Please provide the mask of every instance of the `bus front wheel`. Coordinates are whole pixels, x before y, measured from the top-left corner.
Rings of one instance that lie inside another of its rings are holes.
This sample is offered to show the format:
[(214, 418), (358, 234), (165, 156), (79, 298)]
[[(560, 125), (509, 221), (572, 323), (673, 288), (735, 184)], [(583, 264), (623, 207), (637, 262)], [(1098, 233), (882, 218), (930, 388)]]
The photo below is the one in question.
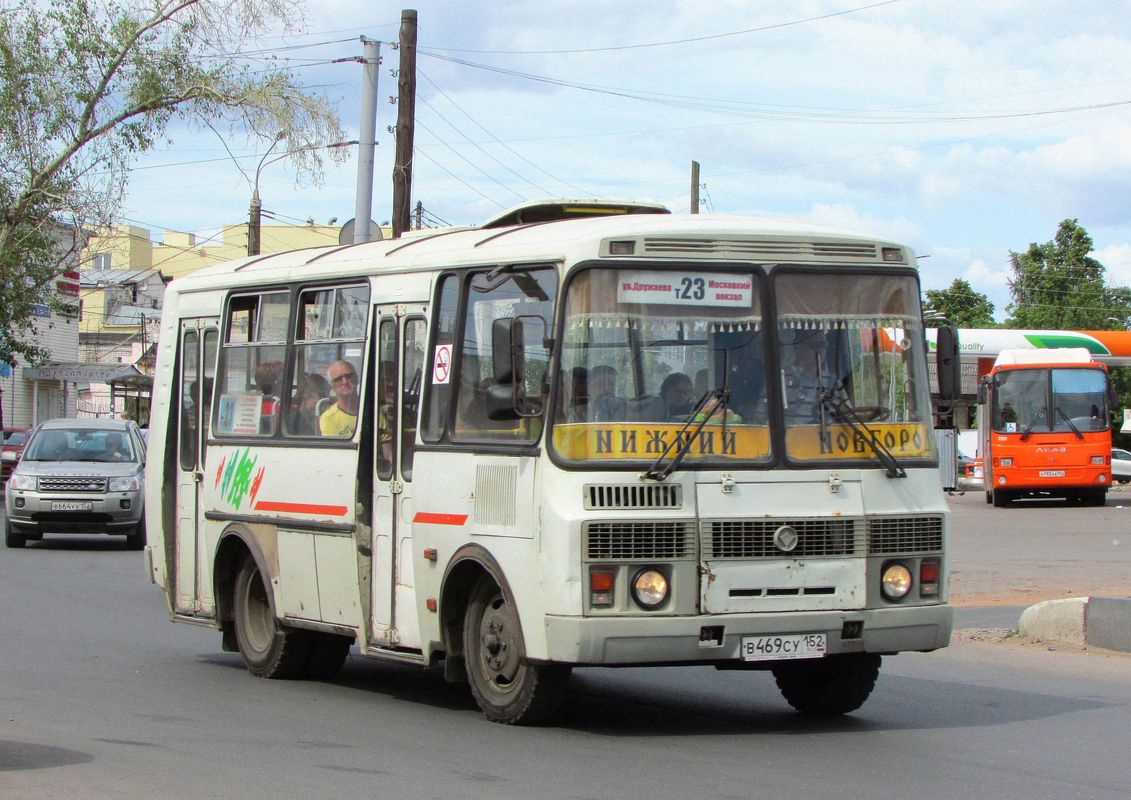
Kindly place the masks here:
[(822, 658), (780, 662), (771, 668), (779, 689), (786, 700), (794, 709), (804, 714), (824, 716), (842, 715), (858, 709), (866, 701), (874, 687), (882, 660), (879, 654), (859, 653), (826, 656)]
[(465, 663), (470, 689), (478, 705), (489, 720), (507, 724), (529, 724), (547, 721), (555, 715), (561, 705), (568, 687), (570, 670), (568, 666), (533, 664), (527, 662), (517, 616), (501, 589), (490, 578), (482, 578), (474, 588), (465, 614), (463, 627)]
[(281, 679), (304, 677), (309, 657), (310, 640), (306, 632), (283, 627), (275, 618), (261, 572), (253, 557), (247, 555), (235, 580), (234, 605), (235, 632), (239, 649), (248, 670), (256, 676)]

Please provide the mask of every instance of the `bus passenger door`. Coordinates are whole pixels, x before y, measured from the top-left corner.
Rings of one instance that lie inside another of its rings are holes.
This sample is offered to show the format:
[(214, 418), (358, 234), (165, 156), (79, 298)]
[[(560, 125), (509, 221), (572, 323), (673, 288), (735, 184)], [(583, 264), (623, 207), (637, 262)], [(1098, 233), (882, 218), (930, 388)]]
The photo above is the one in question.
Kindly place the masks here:
[(374, 482), (372, 560), (372, 640), (380, 646), (420, 647), (413, 574), (412, 505), (412, 466), (416, 434), (418, 405), (424, 365), (425, 325), (425, 306), (379, 306), (377, 354), (375, 471)]
[(200, 611), (198, 601), (203, 577), (207, 570), (201, 550), (202, 486), (218, 337), (217, 321), (212, 319), (182, 321), (180, 351), (181, 365), (178, 391), (178, 466), (176, 486), (176, 515), (174, 591), (176, 613), (194, 614)]

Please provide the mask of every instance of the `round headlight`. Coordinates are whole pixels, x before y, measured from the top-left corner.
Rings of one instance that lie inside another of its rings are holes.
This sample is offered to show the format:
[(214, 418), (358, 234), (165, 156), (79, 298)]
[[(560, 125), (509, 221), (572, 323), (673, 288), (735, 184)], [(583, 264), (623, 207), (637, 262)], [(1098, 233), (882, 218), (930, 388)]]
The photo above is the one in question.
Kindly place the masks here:
[(904, 564), (894, 563), (885, 567), (882, 577), (882, 592), (888, 599), (900, 599), (907, 595), (912, 586), (912, 574)]
[(635, 576), (632, 585), (632, 592), (634, 600), (642, 607), (648, 609), (653, 609), (664, 603), (667, 598), (669, 589), (668, 581), (662, 572), (656, 569), (644, 569)]

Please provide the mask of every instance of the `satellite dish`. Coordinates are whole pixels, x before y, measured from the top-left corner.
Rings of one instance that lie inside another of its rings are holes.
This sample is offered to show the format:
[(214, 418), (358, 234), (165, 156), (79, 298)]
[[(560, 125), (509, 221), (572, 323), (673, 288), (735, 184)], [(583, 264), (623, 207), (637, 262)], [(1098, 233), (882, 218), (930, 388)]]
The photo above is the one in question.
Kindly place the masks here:
[[(354, 237), (355, 219), (351, 218), (340, 229), (338, 240), (340, 245), (348, 245), (354, 243)], [(369, 237), (368, 241), (377, 241), (383, 238), (382, 230), (378, 224), (371, 220), (370, 222)]]

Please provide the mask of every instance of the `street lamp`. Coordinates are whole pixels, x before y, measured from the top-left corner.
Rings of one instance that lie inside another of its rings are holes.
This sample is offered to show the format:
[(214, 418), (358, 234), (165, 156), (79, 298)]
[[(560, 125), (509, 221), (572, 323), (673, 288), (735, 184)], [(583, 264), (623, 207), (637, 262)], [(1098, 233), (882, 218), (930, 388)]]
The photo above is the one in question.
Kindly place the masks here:
[(284, 159), (293, 154), (310, 150), (339, 148), (358, 144), (358, 140), (353, 140), (323, 145), (313, 145), (292, 149), (268, 159), (278, 143), (286, 138), (286, 132), (280, 132), (271, 145), (261, 158), (256, 169), (249, 212), (248, 241), (247, 255), (260, 255), (261, 235), (261, 219), (262, 209), (258, 187), (259, 180), (262, 169), (268, 164)]

